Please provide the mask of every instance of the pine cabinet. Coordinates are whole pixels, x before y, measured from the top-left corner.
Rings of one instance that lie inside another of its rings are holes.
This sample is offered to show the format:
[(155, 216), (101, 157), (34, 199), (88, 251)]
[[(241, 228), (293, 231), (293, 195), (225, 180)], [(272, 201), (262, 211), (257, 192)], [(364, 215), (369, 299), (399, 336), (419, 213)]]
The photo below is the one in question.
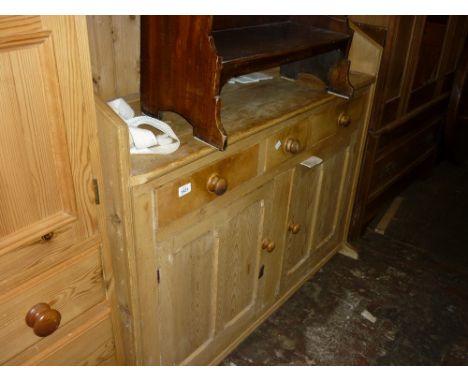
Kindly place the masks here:
[[(346, 242), (352, 204), (367, 126), (369, 105), (372, 99), (374, 77), (380, 55), (374, 43), (360, 30), (356, 30), (350, 52), (353, 71), (349, 77), (354, 87), (354, 97), (348, 100), (326, 93), (317, 81), (299, 78), (294, 81), (283, 79), (277, 69), (270, 71), (273, 79), (249, 85), (227, 84), (222, 89), (222, 123), (230, 138), (227, 150), (219, 151), (193, 138), (193, 127), (179, 115), (165, 111), (164, 118), (178, 134), (182, 144), (177, 151), (167, 156), (141, 155), (129, 155), (128, 126), (103, 102), (111, 97), (97, 88), (96, 105), (101, 154), (106, 183), (106, 202), (112, 251), (115, 257), (120, 309), (126, 312), (126, 347), (134, 357), (130, 362), (141, 365), (205, 365), (218, 363), (283, 303), (337, 252), (356, 255)], [(140, 110), (139, 95), (129, 95), (125, 98), (135, 110)], [(109, 59), (96, 52), (94, 72), (100, 73), (99, 59)], [(97, 18), (90, 18), (89, 29), (95, 32), (99, 26)], [(95, 33), (92, 51), (97, 49), (99, 39)], [(303, 165), (313, 158), (318, 161), (309, 168)], [(359, 54), (364, 47), (369, 55), (363, 60)], [(101, 80), (100, 88), (112, 89)]]
[(19, 365), (42, 364), (114, 364), (120, 361), (116, 345), (119, 340), (119, 321), (113, 313), (113, 288), (106, 285), (112, 278), (112, 263), (105, 242), (104, 211), (97, 192), (102, 180), (96, 136), (96, 128), (85, 17), (1, 16), (0, 22), (0, 109), (2, 116), (0, 135), (0, 314), (2, 320), (0, 327), (0, 364)]

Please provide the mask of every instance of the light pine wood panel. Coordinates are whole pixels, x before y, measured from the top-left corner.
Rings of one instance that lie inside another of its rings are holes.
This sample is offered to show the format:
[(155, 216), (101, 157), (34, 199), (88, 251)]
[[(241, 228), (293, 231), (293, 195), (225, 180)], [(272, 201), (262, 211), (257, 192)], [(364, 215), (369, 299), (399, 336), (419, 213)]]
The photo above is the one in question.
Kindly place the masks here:
[(41, 30), (41, 20), (39, 16), (2, 16), (0, 19), (0, 38), (13, 35), (22, 34), (27, 34), (32, 32), (36, 32)]
[(262, 235), (262, 230), (264, 214), (264, 201), (257, 201), (229, 220), (218, 229), (219, 241), (219, 269), (217, 290), (218, 294), (217, 301), (216, 328), (217, 332), (224, 330), (228, 327), (243, 321), (252, 311), (256, 298)]
[(116, 365), (115, 352), (115, 347), (113, 339), (112, 324), (109, 315), (103, 320), (98, 322), (92, 327), (81, 335), (45, 357), (33, 364), (43, 366), (47, 365), (52, 366), (90, 366), (106, 364), (107, 365)]
[(65, 325), (88, 309), (105, 299), (105, 292), (102, 280), (102, 270), (99, 249), (95, 247), (86, 252), (71, 259), (57, 267), (51, 269), (38, 277), (0, 297), (0, 340), (9, 345), (0, 348), (0, 362), (4, 362), (28, 347), (42, 340), (34, 334), (32, 329), (25, 324), (25, 317), (30, 308), (36, 304), (42, 302), (48, 303), (51, 307), (58, 310), (62, 315), (61, 326)]
[(275, 177), (269, 186), (273, 197), (265, 199), (265, 214), (264, 237), (274, 241), (276, 248), (270, 253), (266, 251), (262, 251), (261, 258), (261, 263), (264, 267), (264, 275), (259, 281), (259, 309), (263, 310), (269, 307), (275, 300), (279, 293), (281, 277), (283, 267), (284, 245), (288, 230), (288, 221), (287, 217), (290, 203), (293, 171), (292, 169), (283, 172)]
[[(134, 340), (137, 336), (134, 321), (136, 315), (138, 295), (136, 289), (132, 288), (131, 280), (136, 278), (136, 260), (134, 256), (133, 243), (133, 216), (130, 197), (130, 191), (127, 184), (130, 173), (129, 156), (128, 127), (119, 128), (123, 122), (103, 101), (96, 96), (95, 100), (99, 142), (99, 149), (102, 160), (102, 171), (104, 178), (103, 198), (106, 209), (107, 235), (109, 239), (109, 249), (112, 256), (112, 263), (116, 281), (115, 285), (119, 319), (122, 326), (122, 338), (126, 361), (130, 364), (136, 364), (136, 347), (139, 341)], [(144, 226), (151, 225), (151, 219), (143, 221)], [(144, 267), (145, 272), (150, 268)], [(154, 277), (153, 273), (148, 277)]]
[(160, 312), (157, 322), (160, 326), (161, 356), (160, 363), (165, 364), (204, 364), (203, 359), (216, 347), (226, 345), (240, 328), (246, 325), (248, 319), (253, 317), (257, 309), (257, 284), (265, 198), (272, 184), (268, 183), (257, 190), (248, 194), (214, 214), (203, 218), (196, 224), (187, 229), (180, 226), (180, 232), (172, 239), (158, 243), (156, 248), (160, 274), (159, 296)]
[[(72, 171), (73, 182), (76, 198), (77, 210), (80, 217), (80, 223), (77, 227), (77, 235), (90, 236), (97, 233), (97, 211), (93, 183), (94, 174), (93, 167), (92, 149), (91, 139), (95, 136), (96, 120), (92, 90), (90, 85), (91, 77), (89, 73), (89, 56), (85, 57), (83, 51), (83, 43), (80, 39), (85, 31), (76, 18), (72, 16), (56, 17), (52, 16), (48, 17), (43, 16), (42, 20), (44, 28), (59, 31), (53, 35), (54, 41), (57, 73), (64, 118), (64, 126)], [(94, 162), (94, 167), (98, 166), (98, 163)], [(72, 60), (70, 57), (81, 58)]]
[(0, 254), (7, 252), (71, 221), (76, 212), (75, 195), (65, 133), (62, 127), (64, 123), (61, 99), (55, 67), (55, 54), (51, 40), (50, 33), (34, 32), (35, 33), (3, 38), (0, 43), (0, 79), (2, 83), (0, 101), (0, 109), (4, 126), (0, 131), (1, 148), (0, 155), (2, 186), (0, 190), (1, 207), (0, 212)]
[(7, 362), (6, 365), (68, 365), (72, 366), (85, 365), (117, 365), (114, 349), (112, 328), (110, 320), (110, 314), (108, 304), (104, 302), (93, 307), (65, 326), (61, 326), (53, 336), (45, 337), (40, 341)]
[(289, 213), (287, 220), (287, 228), (291, 224), (299, 224), (300, 228), (299, 232), (294, 233), (288, 229), (285, 244), (283, 276), (283, 289), (289, 287), (306, 272), (308, 267), (306, 263), (311, 255), (310, 241), (315, 232), (317, 212), (321, 207), (318, 202), (320, 201), (323, 172), (321, 163), (311, 169), (301, 165), (297, 165), (294, 172)]
[(2, 276), (0, 280), (0, 294), (3, 294), (12, 289), (36, 276), (41, 274), (52, 267), (97, 243), (97, 238), (91, 238), (84, 241), (76, 240), (72, 227), (68, 225), (54, 230), (53, 239), (46, 241), (39, 236), (33, 242), (1, 256), (0, 257), (0, 273)]
[(340, 208), (339, 207), (342, 201), (346, 177), (348, 169), (348, 165), (349, 155), (348, 150), (340, 150), (327, 157), (323, 157), (323, 178), (320, 191), (321, 197), (319, 203), (317, 221), (314, 242), (315, 242), (314, 249), (318, 250), (323, 246), (334, 238), (337, 232), (337, 225), (339, 217)]
[(96, 93), (105, 100), (109, 100), (118, 97), (138, 93), (140, 81), (140, 16), (121, 16), (87, 16), (88, 31), (90, 38), (90, 44), (92, 64), (92, 69), (94, 88)]
[(214, 304), (216, 297), (216, 283), (218, 255), (217, 241), (212, 231), (208, 231), (175, 252), (165, 250), (164, 244), (159, 247), (161, 261), (160, 268), (161, 275), (160, 288), (160, 318), (161, 332), (168, 336), (163, 341), (163, 348), (161, 360), (162, 364), (180, 364), (193, 353), (207, 346), (214, 336)]

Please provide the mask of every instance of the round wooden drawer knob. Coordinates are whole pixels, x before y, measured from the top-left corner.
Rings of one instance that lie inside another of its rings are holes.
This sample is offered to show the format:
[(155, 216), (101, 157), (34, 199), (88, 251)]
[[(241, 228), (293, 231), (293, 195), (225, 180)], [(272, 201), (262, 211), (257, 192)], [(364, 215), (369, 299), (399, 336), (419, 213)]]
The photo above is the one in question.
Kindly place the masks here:
[(272, 252), (275, 248), (275, 243), (272, 241), (268, 239), (264, 239), (262, 243), (262, 249), (267, 250), (267, 252)]
[(50, 232), (46, 234), (41, 237), (42, 240), (45, 241), (49, 241), (53, 238), (54, 234), (54, 232)]
[(208, 191), (212, 192), (218, 195), (221, 195), (225, 193), (228, 187), (228, 184), (226, 179), (222, 177), (217, 174), (214, 174), (209, 177), (207, 184), (207, 187)]
[(299, 140), (292, 138), (288, 138), (285, 143), (284, 146), (284, 150), (289, 153), (294, 154), (299, 153), (301, 150), (301, 144)]
[(345, 113), (341, 113), (338, 118), (338, 123), (339, 127), (345, 128), (349, 126), (351, 126), (350, 125), (352, 121), (351, 117), (347, 114)]
[(300, 230), (300, 224), (294, 223), (290, 223), (288, 227), (288, 230), (294, 234), (297, 234)]
[(26, 316), (26, 322), (29, 327), (33, 328), (35, 334), (40, 337), (45, 337), (51, 334), (59, 327), (61, 319), (61, 314), (57, 310), (53, 309), (46, 303), (39, 303), (30, 308)]

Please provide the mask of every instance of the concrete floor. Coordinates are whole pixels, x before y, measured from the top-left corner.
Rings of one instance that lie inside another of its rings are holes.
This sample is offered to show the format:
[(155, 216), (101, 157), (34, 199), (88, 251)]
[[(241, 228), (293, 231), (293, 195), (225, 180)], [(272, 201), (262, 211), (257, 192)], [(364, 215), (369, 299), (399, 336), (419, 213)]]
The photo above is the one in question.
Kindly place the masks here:
[[(366, 233), (356, 244), (360, 254), (360, 260), (356, 261), (337, 255), (287, 302), (225, 359), (222, 365), (468, 365), (468, 166), (455, 166), (443, 161), (427, 179), (417, 181), (402, 194), (404, 198), (399, 210), (383, 235), (374, 233), (372, 223)], [(366, 310), (377, 319), (374, 323), (361, 315)]]

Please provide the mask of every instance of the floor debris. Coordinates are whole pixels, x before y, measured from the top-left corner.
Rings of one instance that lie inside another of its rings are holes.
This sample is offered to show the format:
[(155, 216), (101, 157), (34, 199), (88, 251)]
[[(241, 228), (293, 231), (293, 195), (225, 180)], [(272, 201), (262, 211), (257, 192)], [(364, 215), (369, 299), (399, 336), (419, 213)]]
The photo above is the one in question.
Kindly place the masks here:
[(363, 310), (360, 315), (369, 321), (373, 323), (375, 323), (377, 320), (377, 318), (368, 311), (367, 310)]

